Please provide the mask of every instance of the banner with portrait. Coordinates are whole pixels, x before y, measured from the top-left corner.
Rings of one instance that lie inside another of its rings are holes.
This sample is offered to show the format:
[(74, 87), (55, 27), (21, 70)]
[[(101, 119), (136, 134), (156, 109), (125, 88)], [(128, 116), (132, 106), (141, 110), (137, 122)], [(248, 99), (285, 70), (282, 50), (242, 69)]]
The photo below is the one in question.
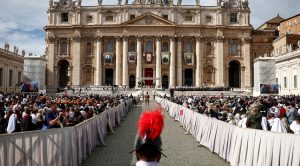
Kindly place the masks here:
[(131, 63), (135, 63), (136, 61), (136, 53), (130, 53), (129, 51), (128, 56), (128, 62)]
[(104, 62), (108, 64), (114, 63), (113, 62), (113, 57), (112, 53), (105, 53), (104, 56)]
[(279, 94), (279, 84), (260, 84), (260, 93), (263, 94)]
[(169, 64), (170, 58), (170, 53), (162, 53), (161, 55), (163, 65), (164, 64)]
[(21, 92), (25, 93), (32, 92), (38, 92), (39, 90), (39, 83), (34, 81), (35, 82), (23, 82), (21, 86)]
[(193, 65), (194, 63), (194, 54), (192, 53), (185, 53), (184, 56), (184, 60), (186, 65)]
[(144, 56), (145, 56), (145, 60), (147, 63), (151, 63), (152, 61), (152, 53), (145, 53)]

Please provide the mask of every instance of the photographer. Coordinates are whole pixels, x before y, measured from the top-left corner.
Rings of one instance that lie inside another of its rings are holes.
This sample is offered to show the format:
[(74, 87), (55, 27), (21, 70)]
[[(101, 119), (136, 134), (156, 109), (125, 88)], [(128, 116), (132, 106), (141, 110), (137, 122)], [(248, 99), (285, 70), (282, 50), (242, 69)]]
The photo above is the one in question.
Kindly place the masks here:
[(64, 119), (63, 112), (58, 112), (57, 107), (54, 103), (51, 108), (52, 109), (47, 112), (45, 117), (47, 129), (56, 128), (62, 128), (63, 126), (62, 122), (63, 122)]

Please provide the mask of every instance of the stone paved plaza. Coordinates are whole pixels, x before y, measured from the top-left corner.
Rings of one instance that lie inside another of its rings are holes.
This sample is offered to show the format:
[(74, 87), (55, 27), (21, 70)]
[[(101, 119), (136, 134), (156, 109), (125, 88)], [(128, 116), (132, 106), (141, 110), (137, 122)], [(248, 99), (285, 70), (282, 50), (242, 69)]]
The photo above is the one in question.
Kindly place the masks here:
[[(214, 165), (223, 166), (229, 165), (229, 163), (222, 159), (217, 155), (211, 152), (205, 147), (198, 147), (198, 145), (194, 138), (190, 135), (185, 135), (184, 128), (178, 127), (178, 123), (173, 120), (166, 112), (165, 115), (165, 127), (163, 131), (162, 137), (164, 153), (168, 158), (161, 157), (160, 166), (216, 166)], [(115, 134), (109, 134), (105, 139), (106, 146), (100, 146), (94, 149), (91, 155), (81, 164), (84, 166), (92, 166), (96, 165), (111, 166), (121, 166), (134, 165), (136, 161), (134, 156), (128, 153), (134, 148), (136, 138), (137, 124), (140, 114), (143, 110), (150, 109), (144, 105), (146, 104), (140, 103), (135, 109), (130, 112), (125, 120), (121, 124), (121, 126), (115, 129)], [(155, 107), (155, 102), (151, 100), (150, 107), (151, 109)]]

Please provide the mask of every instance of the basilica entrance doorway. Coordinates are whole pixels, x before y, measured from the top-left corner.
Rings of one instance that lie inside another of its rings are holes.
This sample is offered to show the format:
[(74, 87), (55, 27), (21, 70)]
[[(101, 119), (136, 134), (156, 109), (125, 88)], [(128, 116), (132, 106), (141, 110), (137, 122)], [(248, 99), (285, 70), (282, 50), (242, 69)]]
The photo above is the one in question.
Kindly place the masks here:
[(162, 78), (162, 88), (164, 89), (168, 89), (169, 87), (169, 79), (167, 75), (163, 75)]
[(113, 85), (113, 77), (114, 73), (113, 75), (113, 69), (105, 69), (105, 85)]
[(147, 85), (148, 87), (153, 85), (153, 69), (151, 68), (145, 68), (144, 73), (145, 83), (146, 87)]
[(185, 69), (184, 74), (185, 74), (184, 77), (185, 75), (184, 81), (185, 79), (184, 85), (187, 86), (192, 86), (193, 84), (193, 69)]
[(59, 71), (59, 87), (63, 88), (67, 86), (69, 81), (69, 65), (70, 65), (68, 61), (64, 59), (62, 61), (61, 59), (58, 63)]
[(229, 64), (229, 71), (228, 69), (229, 74), (228, 72), (229, 78), (229, 87), (238, 88), (240, 87), (240, 66), (241, 66), (239, 62), (237, 61), (231, 61)]
[(130, 75), (129, 78), (129, 88), (134, 88), (135, 87), (136, 79), (134, 75)]

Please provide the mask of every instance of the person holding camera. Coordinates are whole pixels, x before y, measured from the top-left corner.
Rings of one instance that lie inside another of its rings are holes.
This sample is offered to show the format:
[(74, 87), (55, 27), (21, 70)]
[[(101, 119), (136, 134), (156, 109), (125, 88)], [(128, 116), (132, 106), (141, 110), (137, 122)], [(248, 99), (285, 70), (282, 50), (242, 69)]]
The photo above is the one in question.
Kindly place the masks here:
[(51, 108), (46, 114), (45, 118), (46, 122), (46, 125), (48, 129), (55, 128), (62, 128), (63, 126), (62, 121), (63, 123), (64, 115), (63, 117), (63, 112), (58, 112), (57, 106), (54, 103)]

